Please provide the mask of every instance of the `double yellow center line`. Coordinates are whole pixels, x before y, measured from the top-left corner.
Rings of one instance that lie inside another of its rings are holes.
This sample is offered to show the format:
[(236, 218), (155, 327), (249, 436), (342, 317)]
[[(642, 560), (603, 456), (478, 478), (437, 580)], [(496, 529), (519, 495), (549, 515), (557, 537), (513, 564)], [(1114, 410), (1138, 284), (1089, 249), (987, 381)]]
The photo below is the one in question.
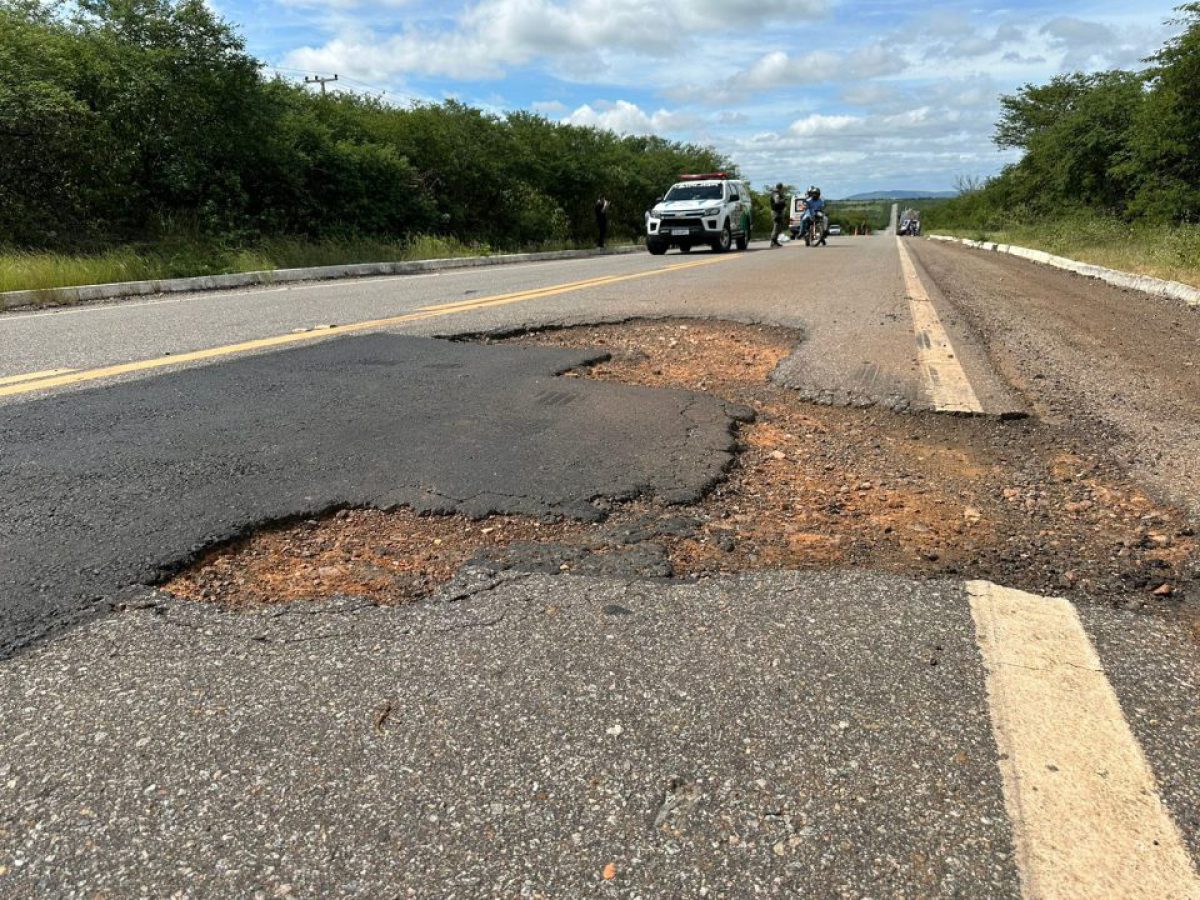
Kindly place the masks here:
[(83, 370), (57, 369), (0, 378), (0, 397), (12, 396), (170, 366), (203, 361), (326, 338), (330, 336), (392, 327), (423, 320), (548, 297), (709, 265), (740, 258), (736, 256), (722, 256), (670, 265), (644, 272), (599, 277), (517, 292), (480, 297), (469, 300), (422, 307), (413, 312), (390, 317), (362, 321), (331, 327), (317, 328), (177, 354)]

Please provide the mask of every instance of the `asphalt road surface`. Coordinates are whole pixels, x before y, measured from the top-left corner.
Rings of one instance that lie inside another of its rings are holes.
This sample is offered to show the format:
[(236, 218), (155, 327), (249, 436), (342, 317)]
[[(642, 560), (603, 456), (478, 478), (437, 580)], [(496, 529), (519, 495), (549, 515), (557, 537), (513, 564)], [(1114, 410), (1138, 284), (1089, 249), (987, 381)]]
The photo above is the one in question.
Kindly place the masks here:
[(744, 253), (628, 256), (162, 299), (0, 316), (0, 893), (6, 896), (829, 897), (1200, 897), (1200, 646), (1185, 617), (1128, 612), (1101, 601), (1077, 605), (964, 579), (924, 580), (862, 571), (766, 572), (683, 581), (465, 569), (426, 602), (382, 608), (353, 597), (235, 612), (165, 596), (153, 585), (206, 547), (263, 524), (350, 505), (600, 519), (612, 501), (647, 495), (686, 510), (735, 460), (742, 409), (708, 395), (558, 377), (604, 353), (444, 341), (455, 336), (638, 318), (702, 317), (793, 326), (803, 337), (770, 377), (811, 403), (886, 407), (904, 415), (1038, 416), (1107, 447), (1150, 492), (1200, 518), (1200, 315), (1186, 308), (1017, 260), (886, 236)]

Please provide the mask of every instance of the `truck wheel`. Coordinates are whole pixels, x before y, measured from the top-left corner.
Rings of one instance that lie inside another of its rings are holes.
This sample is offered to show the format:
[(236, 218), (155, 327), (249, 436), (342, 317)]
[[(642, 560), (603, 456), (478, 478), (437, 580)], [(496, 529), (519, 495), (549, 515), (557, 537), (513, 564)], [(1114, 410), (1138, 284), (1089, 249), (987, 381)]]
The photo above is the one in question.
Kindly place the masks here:
[(693, 246), (689, 243), (685, 242), (679, 245), (680, 252), (685, 254), (690, 252)]
[(739, 251), (744, 251), (747, 249), (749, 241), (749, 237), (747, 233), (743, 233), (736, 237), (736, 246)]
[(647, 248), (650, 254), (655, 255), (662, 255), (666, 253), (668, 246), (666, 242), (658, 239), (647, 239)]
[(727, 252), (731, 249), (733, 242), (731, 229), (728, 220), (725, 224), (720, 236), (713, 246), (714, 252)]

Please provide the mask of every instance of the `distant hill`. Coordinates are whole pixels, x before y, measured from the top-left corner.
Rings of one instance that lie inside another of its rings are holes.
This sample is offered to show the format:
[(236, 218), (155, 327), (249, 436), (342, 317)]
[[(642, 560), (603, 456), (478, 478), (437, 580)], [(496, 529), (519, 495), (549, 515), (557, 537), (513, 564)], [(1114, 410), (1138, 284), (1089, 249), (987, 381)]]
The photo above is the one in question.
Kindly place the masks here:
[(842, 199), (853, 201), (893, 200), (931, 199), (949, 198), (957, 196), (958, 191), (924, 191), (902, 190), (883, 190), (856, 194)]

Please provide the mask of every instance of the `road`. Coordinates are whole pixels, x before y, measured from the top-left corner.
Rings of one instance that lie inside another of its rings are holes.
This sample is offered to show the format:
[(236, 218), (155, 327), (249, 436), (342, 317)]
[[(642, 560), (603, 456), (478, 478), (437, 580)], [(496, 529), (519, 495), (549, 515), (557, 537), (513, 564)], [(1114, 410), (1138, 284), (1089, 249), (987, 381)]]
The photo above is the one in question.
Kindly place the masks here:
[(1200, 629), (1196, 530), (1200, 510), (1200, 315), (1179, 305), (978, 251), (882, 236), (735, 254), (635, 255), (189, 296), (0, 316), (0, 880), (5, 896), (863, 896), (1200, 897)]

